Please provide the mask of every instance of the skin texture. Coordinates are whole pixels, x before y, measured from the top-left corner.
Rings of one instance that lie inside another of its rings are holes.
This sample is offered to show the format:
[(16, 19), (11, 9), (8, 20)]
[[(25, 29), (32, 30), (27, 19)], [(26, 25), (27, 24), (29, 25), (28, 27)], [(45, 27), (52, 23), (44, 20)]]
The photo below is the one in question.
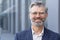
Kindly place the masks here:
[(32, 28), (35, 32), (37, 34), (41, 33), (41, 32), (44, 27), (44, 23), (48, 15), (49, 14), (45, 12), (45, 7), (44, 6), (38, 7), (40, 6), (33, 6), (30, 10), (29, 16), (31, 21), (32, 27)]

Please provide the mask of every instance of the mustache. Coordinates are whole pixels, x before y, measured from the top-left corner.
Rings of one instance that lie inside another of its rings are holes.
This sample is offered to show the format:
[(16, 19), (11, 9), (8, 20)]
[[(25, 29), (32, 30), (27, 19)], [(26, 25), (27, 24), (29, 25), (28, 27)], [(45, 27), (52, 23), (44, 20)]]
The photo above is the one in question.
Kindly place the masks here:
[(32, 19), (37, 20), (37, 19), (40, 20), (44, 20), (42, 18), (38, 17), (39, 18), (34, 18)]
[(45, 19), (38, 17), (37, 18), (33, 18), (33, 20), (40, 20), (44, 22), (45, 20)]

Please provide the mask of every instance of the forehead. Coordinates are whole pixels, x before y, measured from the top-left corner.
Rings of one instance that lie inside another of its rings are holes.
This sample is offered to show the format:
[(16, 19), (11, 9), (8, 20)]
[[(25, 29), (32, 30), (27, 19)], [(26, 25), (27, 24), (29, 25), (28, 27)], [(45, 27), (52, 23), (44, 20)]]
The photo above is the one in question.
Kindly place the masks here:
[(45, 7), (43, 6), (38, 7), (40, 6), (34, 6), (29, 10), (32, 12), (45, 12)]

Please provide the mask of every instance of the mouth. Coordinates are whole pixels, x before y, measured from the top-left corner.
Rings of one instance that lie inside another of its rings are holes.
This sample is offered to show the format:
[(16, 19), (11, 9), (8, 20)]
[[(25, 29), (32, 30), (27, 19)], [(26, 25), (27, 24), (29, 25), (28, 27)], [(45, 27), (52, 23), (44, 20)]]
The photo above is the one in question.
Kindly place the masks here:
[(39, 18), (34, 18), (34, 20), (33, 18), (34, 22), (39, 22), (37, 23), (41, 22), (44, 22), (45, 19)]
[(35, 20), (36, 23), (40, 23), (42, 20)]
[(33, 22), (32, 20), (32, 25), (38, 26), (38, 27), (42, 26), (44, 22), (41, 20), (34, 20)]

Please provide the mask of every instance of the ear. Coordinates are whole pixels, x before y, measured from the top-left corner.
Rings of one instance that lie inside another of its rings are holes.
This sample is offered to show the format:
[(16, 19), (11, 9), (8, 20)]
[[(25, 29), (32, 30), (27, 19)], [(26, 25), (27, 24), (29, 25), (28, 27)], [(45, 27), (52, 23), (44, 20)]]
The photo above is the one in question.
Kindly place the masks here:
[(47, 12), (45, 16), (48, 17), (48, 13)]

